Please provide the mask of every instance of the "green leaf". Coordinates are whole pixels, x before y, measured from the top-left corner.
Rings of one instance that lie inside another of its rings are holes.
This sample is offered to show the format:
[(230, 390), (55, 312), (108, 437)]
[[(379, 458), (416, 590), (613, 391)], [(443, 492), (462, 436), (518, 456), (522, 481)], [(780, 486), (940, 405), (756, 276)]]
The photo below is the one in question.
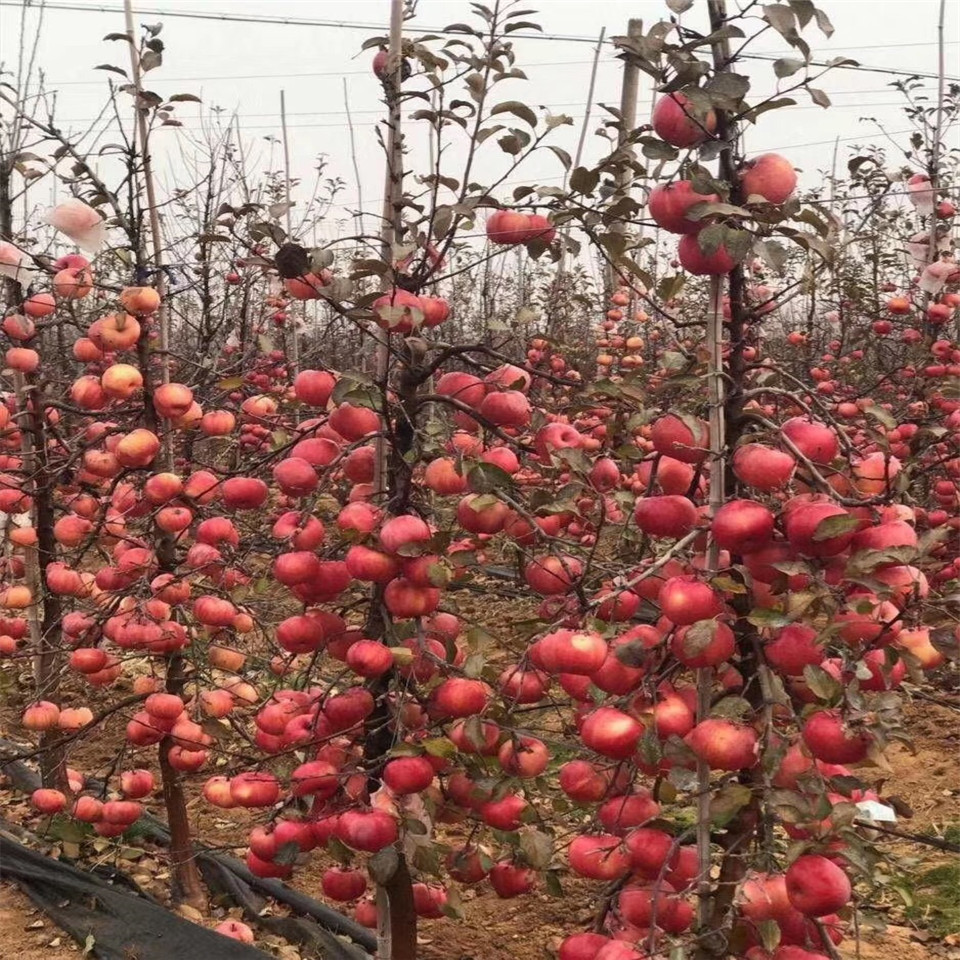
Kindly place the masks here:
[(746, 619), (749, 623), (757, 627), (780, 628), (787, 626), (793, 621), (782, 612), (766, 608), (756, 608), (749, 613)]
[(520, 833), (519, 847), (532, 868), (539, 870), (546, 870), (549, 866), (553, 856), (554, 848), (553, 838), (547, 834), (535, 829), (525, 830)]
[(495, 115), (503, 113), (508, 113), (518, 117), (528, 123), (531, 127), (535, 127), (537, 123), (537, 117), (533, 110), (528, 106), (518, 101), (506, 101), (496, 105), (491, 109), (490, 114)]
[(689, 363), (686, 357), (678, 351), (665, 351), (660, 360), (661, 365), (668, 373), (673, 372), (678, 372), (687, 369)]
[(805, 61), (796, 59), (786, 58), (782, 58), (775, 61), (773, 66), (776, 77), (782, 79), (792, 76), (805, 66)]
[(747, 111), (743, 115), (744, 119), (755, 122), (759, 116), (767, 112), (782, 108), (796, 105), (796, 100), (792, 98), (778, 98), (778, 99), (766, 101)]
[[(473, 99), (478, 102), (482, 99), (484, 90), (484, 76), (479, 73), (469, 75), (464, 81)], [(471, 28), (470, 32), (473, 32)]]
[(782, 36), (789, 41), (796, 38), (795, 14), (790, 6), (782, 4), (766, 4), (762, 6), (763, 14), (763, 19)]
[(748, 218), (752, 215), (749, 211), (739, 206), (720, 202), (714, 203), (702, 202), (693, 205), (686, 214), (692, 220), (699, 221), (711, 216), (732, 216)]
[(716, 253), (723, 243), (725, 234), (725, 229), (722, 224), (716, 223), (703, 228), (697, 237), (699, 249), (706, 255), (711, 256)]
[(441, 872), (440, 861), (440, 848), (433, 845), (417, 844), (414, 850), (413, 864), (418, 873), (434, 876), (440, 876)]
[(829, 108), (831, 105), (831, 101), (828, 95), (823, 90), (807, 86), (806, 89), (813, 103), (824, 108)]
[(473, 653), (468, 656), (464, 662), (462, 669), (464, 676), (471, 679), (477, 679), (481, 674), (486, 662), (485, 657), (479, 653)]
[(679, 15), (687, 11), (693, 6), (694, 0), (666, 0), (667, 7), (675, 14)]
[(519, 137), (515, 134), (508, 134), (501, 138), (497, 141), (502, 150), (511, 156), (515, 156), (521, 152), (523, 145)]
[(162, 65), (162, 53), (154, 50), (146, 50), (141, 57), (140, 62), (141, 71), (145, 73), (157, 68)]
[(754, 239), (753, 234), (746, 230), (737, 229), (723, 225), (722, 244), (727, 252), (735, 261), (740, 262), (744, 260), (752, 249)]
[(754, 244), (754, 250), (758, 256), (762, 259), (774, 270), (778, 273), (782, 271), (786, 263), (788, 256), (788, 252), (784, 246), (776, 241), (772, 240), (757, 240)]
[(421, 745), (426, 753), (433, 756), (449, 759), (457, 754), (457, 749), (453, 742), (443, 736), (436, 738), (429, 738), (421, 741)]
[(506, 490), (512, 488), (513, 482), (511, 475), (501, 468), (492, 463), (478, 462), (470, 466), (466, 472), (466, 476), (469, 487), (473, 492), (480, 494), (489, 494), (498, 489)]
[[(444, 915), (453, 919), (461, 919), (463, 915), (462, 902), (458, 888), (452, 885), (446, 889), (446, 900), (441, 908)], [(439, 855), (437, 858), (437, 869), (431, 872), (435, 875), (439, 875)]]
[(740, 719), (746, 717), (753, 711), (753, 707), (745, 698), (737, 696), (724, 697), (711, 708), (710, 716), (722, 717), (730, 719)]
[(716, 589), (724, 592), (742, 595), (748, 592), (747, 587), (741, 582), (728, 575), (723, 575), (715, 577), (711, 581), (711, 585)]
[(715, 638), (718, 622), (712, 619), (695, 622), (686, 629), (683, 636), (682, 647), (685, 656), (692, 659), (698, 657), (708, 648)]
[(815, 12), (815, 7), (812, 0), (787, 0), (793, 10), (797, 18), (798, 23), (801, 29), (805, 28), (814, 16)]
[(187, 93), (173, 95), (167, 98), (167, 102), (195, 102), (200, 103), (202, 102), (201, 98), (193, 94)]
[(394, 845), (383, 848), (372, 856), (367, 863), (368, 872), (373, 880), (379, 884), (386, 884), (394, 875), (399, 865), (399, 855)]
[(821, 9), (817, 8), (815, 11), (815, 17), (819, 28), (824, 35), (828, 38), (832, 36), (835, 31), (833, 26), (827, 14)]
[(583, 194), (592, 194), (596, 188), (600, 178), (599, 170), (582, 167), (576, 167), (570, 177), (570, 187), (575, 192)]
[(665, 276), (658, 282), (656, 290), (656, 296), (659, 301), (664, 302), (671, 300), (678, 296), (686, 284), (686, 277), (682, 274), (676, 274), (672, 276)]
[(642, 144), (641, 151), (646, 158), (656, 160), (674, 160), (679, 156), (679, 152), (677, 148), (656, 137), (643, 137), (638, 141)]
[(504, 33), (506, 34), (523, 29), (534, 30), (542, 32), (543, 28), (537, 23), (530, 21), (523, 21), (507, 24), (504, 28)]
[(724, 72), (716, 75), (704, 85), (703, 91), (714, 105), (734, 110), (749, 90), (750, 82), (747, 77), (734, 73)]
[(757, 929), (760, 937), (761, 943), (765, 950), (773, 952), (780, 943), (781, 932), (779, 924), (774, 920), (761, 920), (757, 925)]
[(545, 885), (548, 893), (553, 897), (560, 898), (564, 898), (564, 892), (560, 882), (558, 874), (554, 871), (546, 871), (544, 874)]
[(847, 513), (829, 517), (819, 521), (811, 539), (818, 543), (833, 539), (853, 532), (858, 529), (860, 521), (855, 517)]
[(842, 685), (822, 668), (818, 666), (809, 664), (804, 667), (803, 674), (805, 682), (812, 692), (821, 700), (827, 702), (833, 702), (842, 692)]
[(82, 842), (91, 832), (91, 828), (80, 822), (61, 815), (56, 815), (51, 818), (46, 834), (62, 841), (76, 843)]
[(127, 78), (127, 74), (125, 70), (119, 67), (107, 64), (103, 64), (95, 67), (92, 69), (106, 71), (115, 73)]
[(477, 750), (484, 748), (486, 745), (486, 740), (483, 729), (483, 725), (479, 715), (474, 715), (467, 718), (464, 724), (464, 735), (469, 743)]
[(548, 149), (552, 151), (557, 156), (565, 170), (569, 170), (572, 160), (569, 153), (558, 146), (552, 145), (548, 145)]
[(718, 826), (724, 826), (731, 821), (736, 814), (740, 810), (750, 802), (752, 793), (749, 787), (738, 783), (728, 783), (723, 787), (710, 799), (709, 809), (711, 822)]
[(274, 858), (274, 861), (283, 865), (290, 865), (294, 864), (301, 851), (299, 844), (295, 841), (290, 841), (281, 845)]

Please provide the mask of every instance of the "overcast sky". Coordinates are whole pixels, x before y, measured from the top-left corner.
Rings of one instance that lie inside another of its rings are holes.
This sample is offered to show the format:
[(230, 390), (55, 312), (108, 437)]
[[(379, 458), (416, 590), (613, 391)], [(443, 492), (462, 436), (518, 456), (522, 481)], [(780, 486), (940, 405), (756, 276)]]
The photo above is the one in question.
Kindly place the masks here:
[[(310, 183), (314, 156), (329, 155), (329, 173), (347, 181), (338, 209), (323, 233), (337, 234), (347, 208), (356, 208), (357, 192), (350, 156), (341, 77), (345, 77), (357, 132), (365, 209), (377, 212), (384, 178), (374, 132), (380, 109), (380, 87), (369, 71), (372, 51), (360, 52), (362, 40), (384, 30), (388, 0), (157, 0), (137, 4), (139, 22), (164, 21), (165, 64), (147, 77), (147, 86), (166, 96), (184, 91), (202, 96), (203, 105), (183, 104), (178, 113), (190, 133), (199, 133), (200, 114), (215, 106), (239, 113), (251, 157), (258, 167), (279, 166), (279, 153), (263, 138), (280, 135), (279, 91), (286, 90), (294, 174)], [(874, 117), (895, 136), (908, 129), (889, 75), (847, 70), (830, 72), (821, 83), (835, 104), (825, 111), (799, 95), (799, 107), (767, 114), (746, 136), (749, 153), (777, 150), (789, 156), (811, 186), (830, 167), (834, 141), (839, 136), (841, 162), (854, 142), (881, 139), (875, 125), (861, 118)], [(107, 32), (123, 30), (122, 14), (97, 8), (120, 8), (117, 1), (71, 0), (76, 10), (47, 9), (37, 59), (48, 76), (48, 87), (58, 90), (58, 116), (62, 128), (80, 128), (104, 106), (109, 75), (92, 69), (103, 62), (127, 66), (124, 45), (101, 40)], [(818, 0), (837, 28), (829, 42), (812, 26), (805, 34), (819, 59), (846, 55), (865, 65), (926, 72), (936, 71), (936, 22), (939, 0)], [(518, 60), (531, 79), (502, 84), (503, 99), (517, 99), (574, 117), (576, 126), (559, 130), (554, 142), (573, 151), (584, 110), (592, 53), (591, 44), (562, 39), (516, 40)], [(596, 37), (604, 26), (608, 36), (624, 33), (630, 15), (650, 22), (666, 14), (665, 4), (656, 0), (533, 0), (523, 6), (539, 10), (535, 17), (547, 35)], [(470, 18), (469, 3), (459, 0), (419, 0), (416, 18), (406, 28), (412, 34)], [(266, 18), (301, 17), (367, 24), (369, 29), (272, 23), (235, 23), (161, 16), (160, 11), (240, 14)], [(9, 0), (0, 0), (0, 58), (8, 69), (15, 62), (21, 10)], [(602, 53), (594, 103), (618, 104), (622, 66), (608, 46)], [(947, 75), (960, 78), (960, 0), (947, 0)], [(559, 185), (562, 170), (546, 152), (521, 172), (531, 180)], [(769, 63), (753, 63), (748, 70), (758, 91), (769, 94), (775, 83)], [(492, 141), (477, 178), (493, 179), (503, 160)], [(787, 54), (786, 46), (773, 34), (758, 41), (757, 52)], [(603, 140), (589, 136), (585, 163), (605, 153)], [(705, 0), (697, 0), (685, 21), (697, 27), (704, 20)], [(648, 117), (651, 88), (642, 78), (640, 121)], [(157, 147), (168, 176), (176, 154)], [(595, 129), (603, 113), (595, 107), (590, 129)], [(171, 128), (158, 135), (171, 141), (178, 134)], [(414, 147), (414, 156), (422, 156), (422, 139)]]

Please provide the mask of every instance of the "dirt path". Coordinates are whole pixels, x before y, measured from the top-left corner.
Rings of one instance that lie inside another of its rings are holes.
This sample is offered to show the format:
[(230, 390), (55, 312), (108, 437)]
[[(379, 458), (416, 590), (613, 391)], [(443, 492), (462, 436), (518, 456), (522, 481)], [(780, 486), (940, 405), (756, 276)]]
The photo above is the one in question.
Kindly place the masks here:
[(63, 933), (32, 904), (30, 900), (11, 884), (2, 883), (0, 889), (0, 954), (10, 960), (78, 960), (82, 951), (70, 937)]
[[(421, 960), (547, 960), (565, 930), (589, 925), (597, 909), (595, 884), (566, 880), (563, 900), (540, 893), (514, 900), (499, 900), (487, 885), (463, 891), (464, 920), (423, 922), (421, 926)], [(914, 734), (916, 753), (896, 744), (889, 752), (891, 771), (862, 772), (865, 779), (882, 786), (883, 796), (897, 796), (914, 814), (897, 825), (905, 831), (936, 834), (951, 825), (960, 825), (960, 781), (957, 776), (960, 729), (956, 712), (925, 703), (907, 704), (905, 721)], [(0, 884), (0, 955), (23, 960), (65, 960), (80, 957), (81, 949), (34, 908), (26, 897), (9, 884)], [(883, 934), (865, 932), (859, 955), (860, 960), (960, 960), (960, 937), (920, 942), (916, 930), (905, 922), (901, 904), (894, 898), (879, 905), (889, 921)], [(949, 856), (902, 841), (892, 841), (888, 849), (895, 858), (911, 858), (917, 870), (949, 860)], [(322, 864), (317, 856), (297, 876), (297, 886), (315, 895)], [(845, 960), (859, 956), (851, 940), (840, 949)], [(295, 958), (297, 952), (284, 950), (284, 957)]]

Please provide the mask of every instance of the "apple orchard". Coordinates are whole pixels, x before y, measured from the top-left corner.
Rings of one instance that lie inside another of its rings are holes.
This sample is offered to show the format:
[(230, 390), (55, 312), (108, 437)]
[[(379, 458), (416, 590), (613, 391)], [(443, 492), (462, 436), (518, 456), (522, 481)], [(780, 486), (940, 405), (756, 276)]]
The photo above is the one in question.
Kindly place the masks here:
[[(550, 946), (560, 960), (633, 960), (660, 957), (820, 960), (850, 948), (886, 840), (877, 819), (887, 747), (910, 739), (900, 700), (943, 681), (959, 636), (960, 276), (952, 242), (957, 155), (946, 148), (958, 91), (918, 102), (911, 82), (898, 85), (917, 133), (901, 151), (865, 148), (818, 190), (801, 189), (790, 155), (743, 153), (741, 133), (802, 98), (830, 107), (817, 78), (848, 61), (820, 63), (808, 44), (833, 28), (814, 3), (666, 2), (661, 19), (614, 40), (619, 57), (658, 89), (652, 116), (606, 118), (603, 160), (581, 166), (550, 137), (570, 120), (497, 95), (500, 81), (525, 78), (510, 40), (533, 13), (495, 0), (441, 35), (415, 36), (396, 14), (390, 36), (370, 40), (371, 83), (383, 88), (387, 199), (375, 230), (315, 247), (290, 227), (289, 178), (273, 175), (254, 193), (237, 152), (209, 150), (214, 177), (159, 197), (149, 146), (173, 136), (184, 94), (165, 99), (147, 88), (164, 50), (157, 25), (106, 38), (119, 64), (111, 93), (126, 121), (122, 141), (96, 169), (33, 97), (2, 94), (15, 126), (0, 155), (0, 271), (3, 275), (4, 401), (0, 406), (0, 509), (5, 513), (0, 632), (7, 762), (24, 761), (42, 776), (23, 824), (37, 834), (79, 823), (78, 858), (118, 847), (148, 818), (166, 825), (171, 903), (189, 903), (227, 937), (258, 942), (258, 916), (218, 920), (194, 853), (210, 841), (198, 824), (214, 814), (235, 823), (233, 848), (254, 877), (290, 881), (312, 860), (323, 868), (305, 892), (376, 931), (376, 957), (412, 960), (426, 919), (435, 945), (461, 922), (467, 888), (484, 897), (585, 896), (593, 915)], [(761, 65), (778, 92), (763, 99), (740, 68), (759, 35), (792, 48), (791, 58)], [(532, 153), (553, 154), (565, 185), (504, 186)], [(58, 179), (61, 201), (19, 224), (16, 195)], [(433, 141), (433, 167), (414, 167), (409, 144)]]

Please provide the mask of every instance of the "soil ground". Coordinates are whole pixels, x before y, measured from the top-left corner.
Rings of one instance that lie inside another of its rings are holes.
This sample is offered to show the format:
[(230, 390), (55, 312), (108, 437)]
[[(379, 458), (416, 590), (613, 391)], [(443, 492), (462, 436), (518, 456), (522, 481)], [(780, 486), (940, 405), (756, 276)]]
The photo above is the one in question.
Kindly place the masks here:
[[(565, 895), (561, 900), (541, 893), (514, 900), (499, 900), (487, 885), (463, 892), (463, 919), (421, 922), (420, 953), (422, 960), (550, 960), (563, 933), (589, 925), (596, 908), (596, 885), (565, 880)], [(882, 783), (883, 797), (896, 797), (913, 816), (901, 819), (896, 828), (908, 832), (940, 836), (948, 829), (960, 833), (960, 780), (957, 776), (960, 733), (957, 710), (915, 700), (905, 708), (907, 725), (914, 735), (915, 753), (898, 744), (889, 751), (890, 771), (876, 771), (873, 779)], [(867, 906), (859, 953), (852, 938), (839, 951), (845, 960), (925, 960), (929, 958), (960, 960), (960, 935), (933, 936), (923, 928), (922, 912), (917, 922), (908, 920), (902, 897), (893, 890), (897, 884), (909, 888), (910, 877), (951, 860), (952, 855), (892, 837), (883, 844), (891, 859), (883, 869), (891, 877), (888, 892), (873, 896)], [(34, 908), (25, 896), (9, 884), (0, 884), (0, 956), (28, 960), (75, 960), (82, 950)], [(208, 814), (199, 803), (194, 807), (199, 834), (211, 845), (225, 844), (238, 835), (233, 812), (223, 817)], [(140, 882), (155, 878), (151, 893), (163, 893), (164, 881), (163, 867), (146, 852), (129, 864), (129, 872)], [(295, 875), (294, 885), (315, 895), (323, 864), (316, 856)], [(0, 789), (0, 806), (14, 823), (29, 812), (22, 798)], [(261, 947), (277, 953), (278, 942), (272, 938), (260, 941)], [(222, 911), (203, 919), (211, 926), (223, 919)], [(295, 960), (300, 954), (288, 948), (280, 954), (287, 960)], [(882, 931), (872, 927), (871, 918), (882, 919), (887, 925)], [(94, 751), (109, 755), (109, 744), (100, 744)]]

